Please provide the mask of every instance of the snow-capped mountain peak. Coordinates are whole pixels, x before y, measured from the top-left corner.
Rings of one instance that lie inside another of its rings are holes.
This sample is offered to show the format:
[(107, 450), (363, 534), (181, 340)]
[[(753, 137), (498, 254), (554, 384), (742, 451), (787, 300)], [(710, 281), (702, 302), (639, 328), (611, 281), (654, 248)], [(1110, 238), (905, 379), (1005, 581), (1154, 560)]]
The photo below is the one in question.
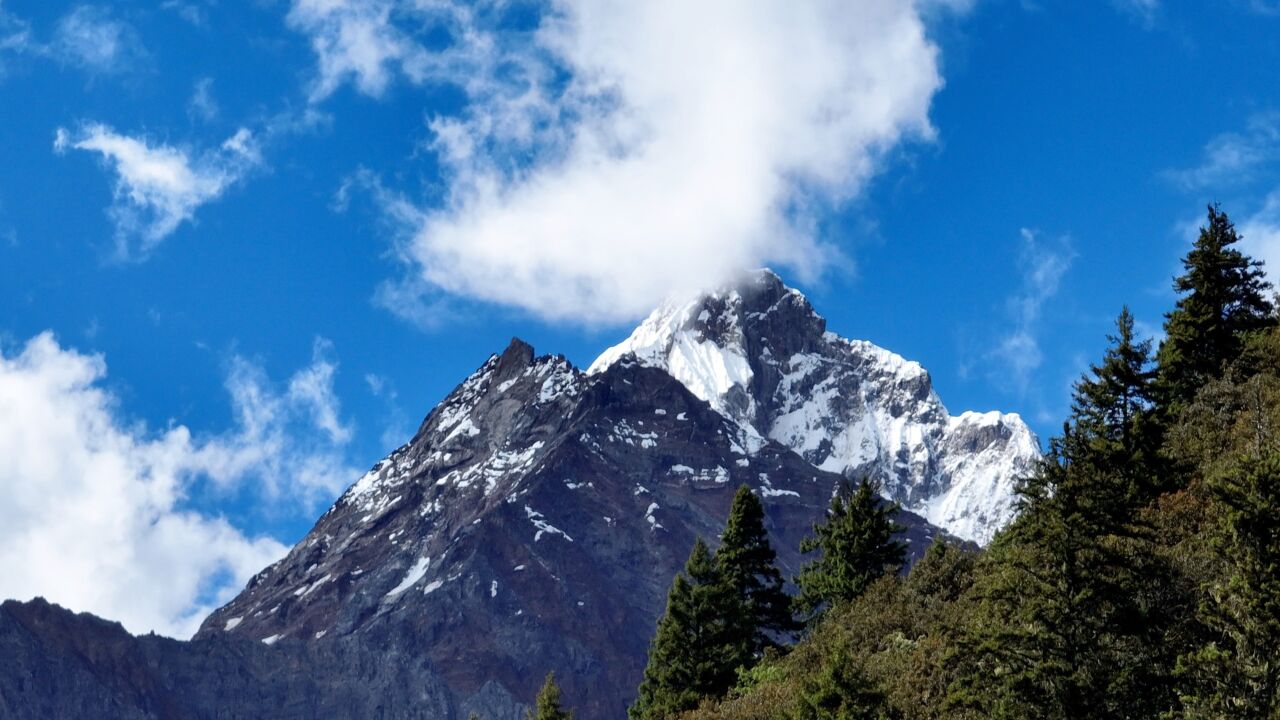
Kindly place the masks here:
[(952, 417), (935, 392), (923, 366), (866, 341), (845, 339), (826, 331), (826, 324), (800, 292), (787, 287), (773, 271), (759, 269), (731, 285), (662, 304), (625, 341), (605, 351), (588, 370), (597, 374), (628, 355), (643, 365), (664, 369), (692, 392), (742, 428), (744, 436), (777, 440), (819, 467), (854, 478), (869, 474), (882, 482), (885, 494), (955, 535), (983, 543), (1012, 518), (1015, 481), (1030, 470), (1041, 453), (1036, 438), (1017, 414), (968, 412)]

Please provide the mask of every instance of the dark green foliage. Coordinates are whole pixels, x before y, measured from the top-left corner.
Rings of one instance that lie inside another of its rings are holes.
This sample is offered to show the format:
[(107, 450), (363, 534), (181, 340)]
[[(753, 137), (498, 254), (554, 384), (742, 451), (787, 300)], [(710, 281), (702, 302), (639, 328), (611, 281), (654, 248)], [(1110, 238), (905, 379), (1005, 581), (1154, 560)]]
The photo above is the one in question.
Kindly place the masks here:
[(1208, 586), (1199, 612), (1213, 640), (1184, 657), (1178, 668), (1187, 682), (1183, 698), (1185, 718), (1280, 718), (1280, 454), (1245, 460), (1237, 470), (1212, 482), (1211, 489), (1221, 511), (1219, 523), (1213, 535), (1213, 544), (1227, 571)]
[(850, 653), (841, 650), (831, 657), (817, 676), (804, 683), (794, 710), (789, 716), (795, 720), (888, 720), (896, 716), (891, 712), (884, 696), (863, 673)]
[(1128, 612), (1120, 559), (1106, 537), (1111, 533), (1098, 522), (1086, 479), (1078, 477), (1060, 455), (1047, 463), (1027, 489), (1029, 501), (1023, 514), (989, 551), (979, 589), (981, 605), (962, 647), (973, 666), (952, 697), (957, 706), (973, 708), (992, 718), (1084, 718), (1100, 703), (1108, 681), (1118, 669), (1106, 637), (1114, 631), (1121, 616)]
[(1260, 262), (1253, 260), (1234, 247), (1240, 239), (1227, 215), (1216, 206), (1209, 206), (1206, 226), (1202, 228), (1193, 248), (1183, 260), (1185, 272), (1175, 280), (1174, 288), (1180, 295), (1175, 308), (1168, 316), (1165, 324), (1166, 338), (1159, 350), (1159, 389), (1163, 403), (1174, 413), (1193, 400), (1201, 386), (1222, 374), (1224, 366), (1239, 355), (1247, 335), (1274, 325), (1274, 309), (1267, 297), (1269, 286), (1264, 277)]
[(761, 657), (766, 649), (778, 646), (775, 639), (800, 629), (792, 614), (790, 597), (784, 592), (784, 580), (776, 565), (776, 556), (764, 527), (764, 508), (757, 496), (744, 484), (735, 495), (720, 546), (714, 557), (722, 578), (736, 599), (738, 612), (734, 619), (734, 638), (740, 665), (750, 667)]
[(698, 538), (682, 573), (675, 578), (669, 594), (666, 611), (658, 624), (638, 697), (628, 713), (631, 720), (653, 720), (672, 717), (680, 712), (694, 708), (702, 699), (723, 697), (736, 682), (739, 659), (734, 634), (735, 597), (721, 576), (705, 543)]
[(825, 522), (815, 525), (814, 536), (804, 539), (800, 549), (805, 553), (818, 551), (821, 556), (804, 566), (794, 581), (801, 591), (795, 602), (797, 607), (812, 618), (831, 607), (855, 599), (876, 579), (899, 568), (905, 559), (905, 546), (893, 538), (904, 529), (893, 520), (899, 506), (881, 500), (876, 485), (864, 479), (852, 493), (847, 486), (841, 489), (832, 500)]
[(560, 689), (554, 678), (554, 674), (549, 672), (536, 698), (534, 708), (525, 712), (526, 720), (571, 720), (573, 715), (572, 711), (562, 709)]

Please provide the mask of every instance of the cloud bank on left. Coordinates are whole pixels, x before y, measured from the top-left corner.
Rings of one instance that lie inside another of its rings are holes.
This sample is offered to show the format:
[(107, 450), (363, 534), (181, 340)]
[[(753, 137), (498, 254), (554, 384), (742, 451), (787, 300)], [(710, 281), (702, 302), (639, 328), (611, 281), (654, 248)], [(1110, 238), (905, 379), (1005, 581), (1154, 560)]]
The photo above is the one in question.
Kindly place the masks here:
[(270, 537), (246, 535), (223, 518), (187, 507), (188, 494), (199, 489), (217, 493), (248, 492), (263, 502), (308, 507), (338, 491), (353, 474), (341, 456), (350, 435), (331, 387), (336, 367), (319, 341), (312, 362), (283, 383), (272, 383), (252, 361), (234, 357), (226, 383), (236, 418), (235, 427), (212, 437), (196, 437), (182, 424), (155, 431), (130, 418), (117, 397), (106, 388), (106, 359), (62, 346), (51, 333), (42, 333), (12, 352), (0, 353), (0, 537), (0, 597), (25, 599), (42, 594), (74, 609), (121, 621), (132, 633), (149, 631), (189, 638), (205, 615), (240, 590), (251, 575), (283, 556), (286, 547)]

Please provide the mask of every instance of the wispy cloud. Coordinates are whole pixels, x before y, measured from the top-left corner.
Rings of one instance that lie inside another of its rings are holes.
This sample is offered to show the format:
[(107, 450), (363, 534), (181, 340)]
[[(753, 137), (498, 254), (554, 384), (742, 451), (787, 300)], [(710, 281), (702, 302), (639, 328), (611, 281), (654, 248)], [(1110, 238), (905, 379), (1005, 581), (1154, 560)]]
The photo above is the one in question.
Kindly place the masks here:
[(109, 8), (92, 5), (76, 5), (58, 20), (51, 36), (45, 39), (37, 37), (27, 20), (5, 10), (0, 0), (0, 75), (5, 69), (6, 56), (20, 56), (52, 61), (80, 69), (91, 76), (120, 75), (136, 71), (145, 65), (148, 55), (138, 33), (131, 24), (114, 16)]
[(1113, 4), (1120, 10), (1128, 15), (1144, 27), (1149, 29), (1154, 26), (1162, 9), (1161, 0), (1112, 0)]
[(399, 402), (398, 393), (392, 381), (382, 376), (370, 373), (365, 375), (365, 381), (372, 395), (384, 403), (385, 411), (383, 417), (384, 427), (380, 437), (383, 449), (389, 452), (408, 441), (414, 430), (409, 417)]
[(187, 105), (188, 116), (195, 120), (203, 122), (210, 122), (216, 119), (221, 111), (213, 92), (213, 78), (205, 77), (196, 81), (191, 97)]
[(119, 399), (106, 390), (107, 368), (104, 358), (63, 347), (49, 332), (33, 337), (17, 353), (0, 353), (0, 494), (0, 597), (25, 599), (39, 594), (75, 609), (118, 619), (132, 632), (154, 631), (179, 637), (189, 636), (206, 614), (240, 589), (250, 576), (285, 553), (286, 547), (271, 537), (247, 535), (222, 518), (188, 509), (185, 501), (196, 485), (207, 481), (227, 492), (238, 490), (289, 513), (310, 514), (319, 502), (328, 502), (356, 474), (345, 461), (343, 448), (351, 435), (331, 386), (336, 366), (326, 343), (318, 342), (312, 362), (283, 383), (272, 382), (256, 364), (237, 357), (227, 381), (237, 419), (235, 426), (223, 434), (200, 437), (181, 424), (154, 433), (122, 413)]
[(96, 74), (116, 74), (134, 70), (146, 58), (147, 53), (137, 33), (131, 25), (113, 16), (108, 8), (80, 4), (59, 20), (48, 50), (59, 60)]
[(419, 80), (429, 60), (428, 52), (392, 23), (391, 16), (397, 4), (394, 0), (295, 0), (286, 20), (290, 27), (309, 36), (318, 63), (317, 75), (310, 92), (313, 102), (327, 97), (346, 81), (352, 80), (361, 92), (378, 97), (384, 92), (397, 68)]
[(216, 4), (216, 0), (164, 0), (161, 4), (161, 8), (175, 13), (184, 20), (197, 27), (205, 25), (208, 19), (209, 6)]
[(6, 70), (6, 56), (23, 54), (31, 52), (36, 47), (30, 29), (29, 23), (13, 14), (6, 11), (3, 4), (3, 0), (0, 0), (0, 78)]
[(1249, 119), (1243, 131), (1226, 132), (1211, 139), (1203, 149), (1201, 161), (1194, 167), (1168, 172), (1166, 176), (1187, 190), (1220, 190), (1241, 185), (1257, 178), (1258, 172), (1270, 164), (1280, 161), (1280, 112), (1257, 113)]
[[(941, 84), (937, 48), (928, 40), (918, 4), (896, 0), (866, 0), (856, 4), (857, 23), (848, 22), (850, 5), (835, 0), (791, 6), (726, 2), (561, 2), (543, 15), (535, 29), (503, 21), (499, 3), (294, 0), (290, 25), (308, 35), (319, 62), (311, 97), (322, 99), (346, 81), (371, 96), (384, 92), (397, 77), (412, 82), (447, 82), (462, 88), (468, 100), (461, 112), (431, 119), (432, 144), (448, 183), (441, 199), (418, 208), (418, 220), (396, 246), (410, 278), (395, 289), (423, 289), (520, 308), (546, 319), (606, 324), (634, 318), (672, 292), (713, 283), (743, 267), (776, 264), (812, 278), (836, 253), (813, 236), (812, 211), (856, 197), (899, 142), (932, 139), (929, 104)], [(425, 26), (450, 40), (427, 49), (410, 30)]]
[(999, 338), (995, 346), (988, 354), (988, 358), (995, 363), (996, 370), (989, 375), (993, 381), (1024, 398), (1028, 396), (1036, 373), (1044, 362), (1044, 356), (1040, 346), (1042, 309), (1059, 291), (1062, 279), (1071, 267), (1076, 255), (1068, 237), (1049, 242), (1044, 241), (1037, 232), (1023, 228), (1021, 232), (1022, 243), (1019, 263), (1022, 275), (1021, 287), (1007, 302), (1007, 312), (1011, 322), (1009, 330)]
[(55, 135), (54, 150), (60, 153), (73, 149), (97, 153), (116, 176), (114, 199), (110, 212), (116, 226), (116, 245), (118, 256), (123, 259), (144, 257), (183, 223), (192, 220), (198, 208), (219, 198), (229, 188), (263, 163), (258, 144), (253, 133), (243, 128), (215, 148), (202, 150), (185, 149), (121, 134), (104, 124), (88, 123), (74, 130), (59, 128)]

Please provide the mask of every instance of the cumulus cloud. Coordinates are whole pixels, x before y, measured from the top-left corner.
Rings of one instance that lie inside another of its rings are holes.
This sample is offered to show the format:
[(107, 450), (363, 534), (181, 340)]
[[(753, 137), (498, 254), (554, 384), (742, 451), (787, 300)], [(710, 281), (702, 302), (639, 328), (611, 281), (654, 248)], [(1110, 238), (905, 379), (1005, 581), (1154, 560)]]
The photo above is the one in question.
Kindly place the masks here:
[(135, 30), (129, 24), (112, 16), (108, 9), (89, 5), (81, 5), (74, 8), (59, 20), (51, 43), (48, 49), (58, 59), (93, 73), (111, 74), (129, 71), (146, 57), (146, 52)]
[[(781, 265), (812, 277), (834, 253), (813, 235), (814, 210), (856, 197), (892, 149), (905, 139), (930, 139), (934, 132), (928, 116), (931, 99), (941, 86), (937, 49), (929, 40), (921, 13), (967, 3), (914, 3), (907, 0), (823, 1), (798, 5), (767, 2), (595, 2), (556, 0), (535, 25), (501, 21), (501, 2), (464, 6), (439, 0), (402, 1), (294, 0), (289, 23), (309, 35), (320, 65), (313, 95), (321, 98), (346, 81), (375, 96), (399, 76), (410, 82), (449, 82), (463, 89), (468, 102), (460, 113), (433, 118), (429, 124), (447, 188), (442, 197), (421, 204), (397, 249), (408, 273), (387, 292), (426, 289), (517, 307), (548, 319), (607, 324), (641, 315), (669, 293), (712, 284), (747, 266)], [(452, 39), (427, 48), (413, 31), (425, 26)]]
[(1053, 243), (1045, 243), (1036, 232), (1023, 228), (1021, 232), (1022, 246), (1020, 256), (1022, 288), (1008, 300), (1008, 310), (1013, 324), (988, 356), (997, 363), (998, 371), (992, 375), (1002, 384), (1007, 384), (1020, 396), (1026, 396), (1035, 373), (1044, 362), (1039, 337), (1041, 316), (1044, 305), (1058, 293), (1062, 279), (1069, 270), (1076, 255), (1066, 238)]
[(56, 131), (54, 149), (60, 153), (73, 149), (97, 153), (116, 176), (113, 204), (109, 212), (116, 226), (116, 249), (121, 258), (144, 257), (183, 223), (192, 220), (198, 208), (217, 199), (229, 188), (263, 162), (255, 135), (243, 127), (216, 148), (196, 151), (120, 134), (104, 124), (88, 123), (75, 130), (60, 128)]
[(222, 435), (199, 439), (181, 424), (156, 433), (123, 416), (117, 399), (104, 386), (107, 370), (104, 358), (62, 347), (49, 332), (29, 340), (19, 352), (0, 354), (0, 546), (0, 597), (26, 599), (39, 594), (73, 609), (120, 620), (131, 631), (188, 637), (207, 613), (230, 598), (255, 572), (282, 556), (286, 548), (271, 537), (250, 537), (220, 517), (193, 510), (184, 503), (194, 484), (210, 480), (225, 487), (250, 485), (265, 498), (292, 501), (295, 508), (311, 509), (318, 488), (331, 495), (355, 474), (342, 462), (340, 445), (350, 436), (332, 392), (333, 365), (322, 342), (312, 363), (279, 387), (246, 361), (239, 360), (228, 381), (239, 420), (235, 428)]

